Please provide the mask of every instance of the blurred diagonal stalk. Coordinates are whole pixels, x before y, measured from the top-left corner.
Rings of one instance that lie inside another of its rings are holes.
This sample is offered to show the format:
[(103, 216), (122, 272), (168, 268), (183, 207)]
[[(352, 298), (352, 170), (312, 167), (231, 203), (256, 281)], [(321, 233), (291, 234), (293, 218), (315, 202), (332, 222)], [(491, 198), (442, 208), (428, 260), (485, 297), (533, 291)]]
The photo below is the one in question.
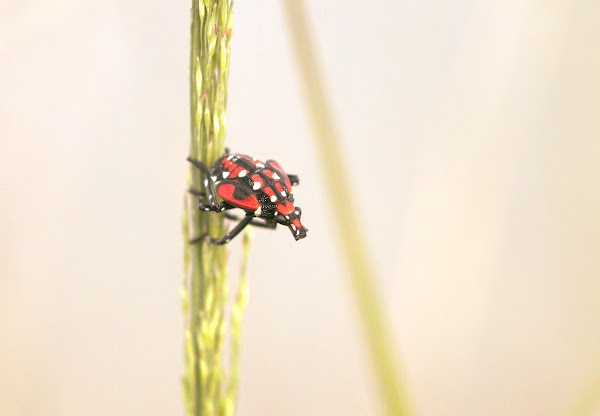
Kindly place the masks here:
[(334, 214), (344, 255), (346, 259), (350, 283), (353, 290), (367, 340), (386, 413), (394, 416), (409, 415), (409, 408), (407, 398), (393, 351), (393, 344), (389, 329), (386, 324), (375, 285), (375, 277), (371, 261), (360, 230), (359, 221), (355, 212), (345, 164), (341, 157), (340, 138), (334, 122), (313, 41), (303, 0), (283, 0), (283, 6), (297, 63), (303, 84), (307, 106), (311, 118), (319, 156), (325, 175), (331, 206), (337, 207)]
[(569, 410), (565, 412), (561, 412), (561, 415), (568, 416), (586, 416), (595, 414), (600, 404), (600, 365), (592, 366), (594, 372), (592, 376), (589, 376), (581, 386), (580, 390), (574, 400), (570, 404)]
[[(231, 363), (228, 373), (223, 362), (225, 354), (226, 312), (228, 294), (227, 275), (227, 251), (225, 246), (218, 246), (208, 243), (188, 244), (189, 239), (206, 233), (221, 237), (226, 231), (222, 215), (202, 212), (197, 207), (197, 199), (188, 195), (185, 203), (183, 221), (183, 232), (185, 241), (184, 264), (185, 269), (182, 300), (185, 328), (185, 369), (183, 377), (183, 389), (187, 416), (233, 415), (235, 410), (235, 399), (239, 374), (239, 345), (241, 334), (241, 315), (245, 304), (247, 286), (244, 276), (232, 310)], [(226, 111), (233, 1), (221, 0), (192, 0), (191, 19), (190, 88), (191, 131), (190, 156), (209, 166), (224, 152)], [(202, 173), (190, 165), (187, 186), (202, 191), (204, 187)], [(247, 236), (244, 241), (244, 254), (248, 253), (249, 240)]]

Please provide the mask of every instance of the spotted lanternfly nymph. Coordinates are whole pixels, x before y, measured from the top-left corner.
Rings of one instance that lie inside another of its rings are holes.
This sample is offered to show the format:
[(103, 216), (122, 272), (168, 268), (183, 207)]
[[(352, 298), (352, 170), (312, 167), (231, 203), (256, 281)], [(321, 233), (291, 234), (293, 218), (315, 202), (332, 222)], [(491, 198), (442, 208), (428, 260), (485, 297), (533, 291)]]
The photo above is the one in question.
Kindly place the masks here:
[[(263, 162), (249, 156), (241, 154), (231, 154), (226, 150), (226, 154), (219, 158), (209, 170), (203, 163), (190, 157), (186, 159), (202, 172), (206, 193), (193, 189), (189, 189), (190, 193), (200, 197), (199, 208), (204, 211), (214, 211), (219, 213), (236, 208), (244, 210), (246, 214), (244, 218), (240, 219), (226, 212), (224, 214), (227, 218), (240, 221), (225, 237), (217, 239), (205, 234), (191, 239), (190, 244), (205, 240), (218, 245), (226, 244), (243, 230), (248, 224), (273, 229), (279, 224), (287, 226), (296, 240), (306, 237), (307, 229), (302, 225), (300, 220), (302, 212), (300, 208), (293, 205), (294, 201), (292, 186), (299, 185), (299, 179), (297, 175), (288, 175), (275, 160), (269, 160)], [(221, 198), (222, 202), (217, 202), (217, 195)]]

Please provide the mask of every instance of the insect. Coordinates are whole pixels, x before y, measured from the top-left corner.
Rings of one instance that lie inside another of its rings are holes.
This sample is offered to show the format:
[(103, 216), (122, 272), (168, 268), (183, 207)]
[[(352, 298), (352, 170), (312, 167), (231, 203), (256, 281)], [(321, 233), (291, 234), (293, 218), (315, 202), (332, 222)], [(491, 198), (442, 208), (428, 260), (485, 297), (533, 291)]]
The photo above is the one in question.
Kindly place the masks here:
[[(264, 162), (243, 154), (230, 154), (226, 148), (226, 153), (217, 160), (209, 170), (203, 163), (190, 157), (186, 159), (202, 172), (205, 192), (194, 189), (189, 189), (190, 194), (200, 197), (199, 209), (205, 211), (213, 211), (219, 213), (233, 209), (239, 208), (245, 211), (245, 215), (241, 220), (227, 212), (223, 213), (228, 219), (239, 220), (238, 224), (222, 238), (214, 238), (206, 234), (191, 239), (190, 244), (205, 240), (218, 245), (226, 244), (236, 236), (249, 224), (261, 227), (274, 229), (279, 224), (287, 226), (296, 240), (306, 237), (307, 230), (300, 221), (302, 213), (300, 207), (295, 207), (292, 186), (299, 185), (299, 179), (297, 175), (288, 175), (276, 161), (270, 160)], [(222, 201), (217, 203), (217, 194)]]

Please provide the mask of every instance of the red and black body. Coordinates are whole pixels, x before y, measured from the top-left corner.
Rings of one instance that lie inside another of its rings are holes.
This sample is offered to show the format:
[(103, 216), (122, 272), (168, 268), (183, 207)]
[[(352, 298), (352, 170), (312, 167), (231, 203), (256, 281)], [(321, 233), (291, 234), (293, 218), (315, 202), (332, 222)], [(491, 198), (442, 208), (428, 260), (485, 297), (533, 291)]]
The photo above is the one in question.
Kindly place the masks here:
[[(208, 205), (200, 200), (200, 210), (220, 212), (234, 208), (240, 208), (246, 212), (246, 217), (226, 236), (219, 240), (206, 236), (199, 237), (193, 240), (199, 241), (204, 238), (209, 238), (214, 244), (225, 244), (241, 231), (246, 225), (250, 224), (273, 228), (278, 224), (287, 225), (296, 240), (304, 238), (308, 230), (300, 224), (301, 208), (293, 206), (294, 200), (292, 186), (298, 185), (299, 181), (297, 175), (288, 175), (276, 161), (272, 160), (264, 162), (243, 154), (225, 154), (215, 162), (209, 171), (201, 162), (188, 158), (190, 162), (204, 172), (206, 193), (190, 190), (195, 195), (208, 197)], [(218, 204), (216, 200), (217, 194), (222, 201)], [(264, 220), (264, 222), (253, 221), (253, 218)]]

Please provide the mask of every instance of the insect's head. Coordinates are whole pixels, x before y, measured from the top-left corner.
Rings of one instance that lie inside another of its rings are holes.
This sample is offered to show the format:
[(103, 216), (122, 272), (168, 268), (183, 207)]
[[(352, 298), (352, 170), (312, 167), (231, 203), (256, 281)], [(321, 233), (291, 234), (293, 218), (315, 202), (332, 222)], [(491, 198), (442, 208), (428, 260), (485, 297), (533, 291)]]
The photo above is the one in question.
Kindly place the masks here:
[(300, 207), (294, 207), (291, 202), (288, 201), (284, 204), (278, 204), (277, 211), (279, 213), (278, 218), (283, 220), (282, 222), (289, 228), (296, 241), (305, 237), (306, 237), (307, 231), (309, 230), (302, 225), (301, 220), (302, 211)]

